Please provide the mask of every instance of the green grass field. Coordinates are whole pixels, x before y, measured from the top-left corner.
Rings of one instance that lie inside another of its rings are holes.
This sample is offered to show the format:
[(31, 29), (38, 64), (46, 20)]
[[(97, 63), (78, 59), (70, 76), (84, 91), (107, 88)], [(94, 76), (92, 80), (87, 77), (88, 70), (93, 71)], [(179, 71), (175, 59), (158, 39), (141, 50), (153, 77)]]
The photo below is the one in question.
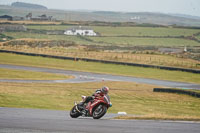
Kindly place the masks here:
[(94, 43), (86, 41), (88, 40), (82, 39), (80, 37), (76, 36), (59, 35), (50, 35), (44, 34), (34, 33), (18, 32), (5, 32), (4, 34), (8, 36), (13, 37), (15, 39), (33, 39), (40, 40), (38, 39), (52, 40), (56, 40), (54, 41), (58, 40), (58, 41), (62, 40), (74, 42), (77, 44), (87, 44), (85, 45), (92, 44), (96, 44)]
[(57, 40), (76, 40), (79, 39), (75, 36), (58, 35), (50, 35), (42, 34), (34, 33), (18, 32), (5, 32), (6, 35), (14, 37), (15, 39), (26, 38), (38, 39), (42, 39)]
[(200, 42), (200, 35), (198, 35), (197, 38)]
[[(90, 26), (90, 28), (95, 29), (93, 30), (99, 33), (103, 36), (191, 36), (196, 33), (200, 32), (200, 30), (198, 29), (192, 29), (174, 28), (166, 28), (158, 27), (160, 28), (146, 27), (119, 27), (101, 26)], [(28, 30), (29, 29), (46, 30), (65, 30), (74, 26), (53, 25), (27, 25)]]
[(190, 36), (196, 33), (200, 32), (200, 30), (193, 29), (169, 28), (164, 28), (158, 27), (160, 28), (146, 27), (102, 27), (98, 26), (100, 27), (95, 26), (97, 27), (92, 27), (95, 31), (99, 32), (101, 35), (106, 36)]
[(91, 42), (76, 36), (58, 35), (50, 35), (34, 33), (18, 32), (5, 32), (4, 34), (7, 36), (13, 37), (15, 39), (27, 38), (36, 39), (58, 40), (63, 40), (76, 42), (74, 43), (79, 44), (84, 44), (89, 45), (93, 44), (102, 45), (119, 45), (124, 46), (122, 45), (139, 46), (171, 46), (169, 47), (176, 46), (199, 46), (200, 44), (200, 43), (196, 42), (197, 41), (183, 39), (175, 38), (149, 38), (131, 37), (86, 37), (84, 38), (88, 38), (93, 41)]
[(76, 61), (64, 60), (47, 58), (39, 57), (24, 56), (20, 55), (10, 54), (4, 53), (0, 53), (0, 62), (3, 64), (14, 64), (19, 65), (32, 66), (45, 67), (71, 70), (84, 71), (102, 73), (107, 73), (121, 75), (131, 76), (149, 78), (165, 80), (177, 81), (186, 82), (196, 83), (200, 83), (200, 75), (198, 74), (191, 73), (178, 71), (172, 71), (162, 70), (150, 68), (134, 67), (130, 66), (118, 65), (110, 64), (96, 63), (80, 61)]
[[(111, 45), (119, 45), (124, 46), (122, 45), (143, 46), (165, 46), (169, 47), (176, 46), (199, 46), (200, 44), (199, 42), (187, 39), (188, 40), (184, 39), (183, 37), (192, 36), (195, 34), (200, 32), (200, 30), (199, 29), (195, 29), (173, 28), (167, 28), (159, 27), (155, 28), (151, 27), (121, 27), (99, 26), (90, 26), (90, 28), (95, 29), (93, 30), (101, 35), (101, 37), (85, 37), (86, 39), (74, 36), (60, 35), (49, 35), (36, 33), (26, 32), (5, 32), (5, 35), (12, 37), (16, 39), (25, 38), (43, 39), (54, 40), (66, 40), (75, 42), (77, 44), (82, 44)], [(27, 25), (28, 30), (29, 29), (44, 30), (63, 30), (63, 31), (69, 28), (73, 27), (74, 26), (54, 25), (49, 25), (45, 24), (47, 25)], [(91, 39), (93, 41), (88, 41), (87, 38)], [(175, 37), (182, 37), (182, 38), (173, 38)], [(161, 37), (167, 37), (165, 38), (159, 38)], [(150, 37), (155, 37), (153, 38)]]
[(200, 43), (196, 42), (197, 41), (183, 39), (175, 38), (148, 38), (130, 37), (88, 37), (91, 39), (95, 41), (103, 44), (120, 45), (139, 46), (166, 46), (170, 47), (175, 46), (199, 46), (200, 44)]

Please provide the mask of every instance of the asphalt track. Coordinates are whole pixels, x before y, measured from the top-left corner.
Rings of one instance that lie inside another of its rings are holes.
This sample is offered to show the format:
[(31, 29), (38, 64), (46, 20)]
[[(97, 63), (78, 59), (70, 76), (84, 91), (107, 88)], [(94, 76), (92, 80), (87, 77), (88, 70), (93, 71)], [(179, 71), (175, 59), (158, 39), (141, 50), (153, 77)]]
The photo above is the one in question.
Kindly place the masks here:
[(12, 65), (0, 64), (0, 68), (12, 69), (25, 70), (31, 71), (44, 72), (60, 74), (71, 75), (75, 77), (74, 79), (62, 80), (16, 80), (0, 79), (0, 82), (23, 82), (30, 83), (28, 82), (35, 83), (74, 83), (89, 82), (108, 81), (123, 81), (140, 83), (157, 85), (160, 86), (177, 88), (190, 89), (200, 89), (200, 84), (196, 84), (180, 82), (176, 82), (164, 80), (160, 80), (145, 78), (139, 78), (127, 76), (123, 76), (107, 74), (102, 74), (87, 72), (74, 71), (66, 70), (54, 69), (46, 68), (34, 67), (22, 66)]
[(108, 114), (101, 119), (97, 120), (90, 118), (85, 118), (81, 117), (77, 119), (69, 118), (69, 112), (65, 111), (44, 110), (34, 109), (30, 109), (8, 108), (0, 108), (0, 133), (41, 133), (48, 132), (55, 133), (59, 132), (68, 133), (200, 133), (200, 122), (174, 121), (165, 121), (143, 120), (113, 120), (112, 118), (115, 114)]

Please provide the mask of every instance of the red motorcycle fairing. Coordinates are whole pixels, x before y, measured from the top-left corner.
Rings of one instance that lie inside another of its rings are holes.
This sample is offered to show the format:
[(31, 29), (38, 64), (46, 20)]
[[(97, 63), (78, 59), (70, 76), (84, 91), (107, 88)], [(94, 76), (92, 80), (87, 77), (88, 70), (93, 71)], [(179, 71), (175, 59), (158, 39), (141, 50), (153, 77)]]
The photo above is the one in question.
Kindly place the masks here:
[(105, 96), (102, 97), (98, 98), (95, 98), (93, 102), (89, 102), (86, 108), (89, 110), (89, 114), (92, 116), (93, 111), (94, 107), (98, 106), (100, 104), (105, 104), (107, 107), (109, 103), (106, 103), (104, 100), (104, 98)]

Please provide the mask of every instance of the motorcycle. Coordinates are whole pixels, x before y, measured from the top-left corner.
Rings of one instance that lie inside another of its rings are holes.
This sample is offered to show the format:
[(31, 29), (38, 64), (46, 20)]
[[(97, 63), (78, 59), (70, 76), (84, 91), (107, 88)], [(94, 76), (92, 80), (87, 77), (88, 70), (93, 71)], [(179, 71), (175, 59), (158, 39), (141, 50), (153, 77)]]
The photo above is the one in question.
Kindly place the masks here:
[[(84, 105), (80, 104), (83, 103), (83, 102), (86, 98), (86, 96), (82, 96), (83, 101), (81, 101), (78, 105), (75, 101), (75, 104), (73, 108), (72, 108), (70, 112), (70, 116), (73, 118), (78, 118), (79, 116), (88, 117), (93, 117), (93, 119), (99, 119), (105, 115), (108, 109), (109, 108), (113, 105), (112, 104), (110, 101), (110, 97), (107, 95), (105, 95), (101, 97), (94, 97), (93, 100), (92, 100), (87, 103), (82, 104)], [(80, 106), (81, 105), (83, 106)]]

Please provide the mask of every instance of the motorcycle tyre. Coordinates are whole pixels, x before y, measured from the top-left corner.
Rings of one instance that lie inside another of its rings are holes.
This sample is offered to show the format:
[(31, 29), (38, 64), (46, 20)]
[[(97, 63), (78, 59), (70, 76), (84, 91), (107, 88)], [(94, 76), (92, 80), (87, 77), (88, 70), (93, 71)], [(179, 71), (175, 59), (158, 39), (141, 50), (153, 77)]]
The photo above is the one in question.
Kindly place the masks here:
[[(75, 108), (77, 107), (75, 106), (71, 109), (70, 114), (70, 115), (72, 118), (76, 118), (82, 115), (80, 114), (82, 113), (78, 112)], [(76, 112), (73, 111), (76, 110)]]
[(93, 115), (93, 119), (99, 119), (105, 115), (107, 111), (107, 107), (104, 105), (102, 105), (103, 110), (100, 114), (96, 116), (94, 115), (95, 111), (100, 105), (99, 105), (94, 109), (93, 113), (92, 117)]

